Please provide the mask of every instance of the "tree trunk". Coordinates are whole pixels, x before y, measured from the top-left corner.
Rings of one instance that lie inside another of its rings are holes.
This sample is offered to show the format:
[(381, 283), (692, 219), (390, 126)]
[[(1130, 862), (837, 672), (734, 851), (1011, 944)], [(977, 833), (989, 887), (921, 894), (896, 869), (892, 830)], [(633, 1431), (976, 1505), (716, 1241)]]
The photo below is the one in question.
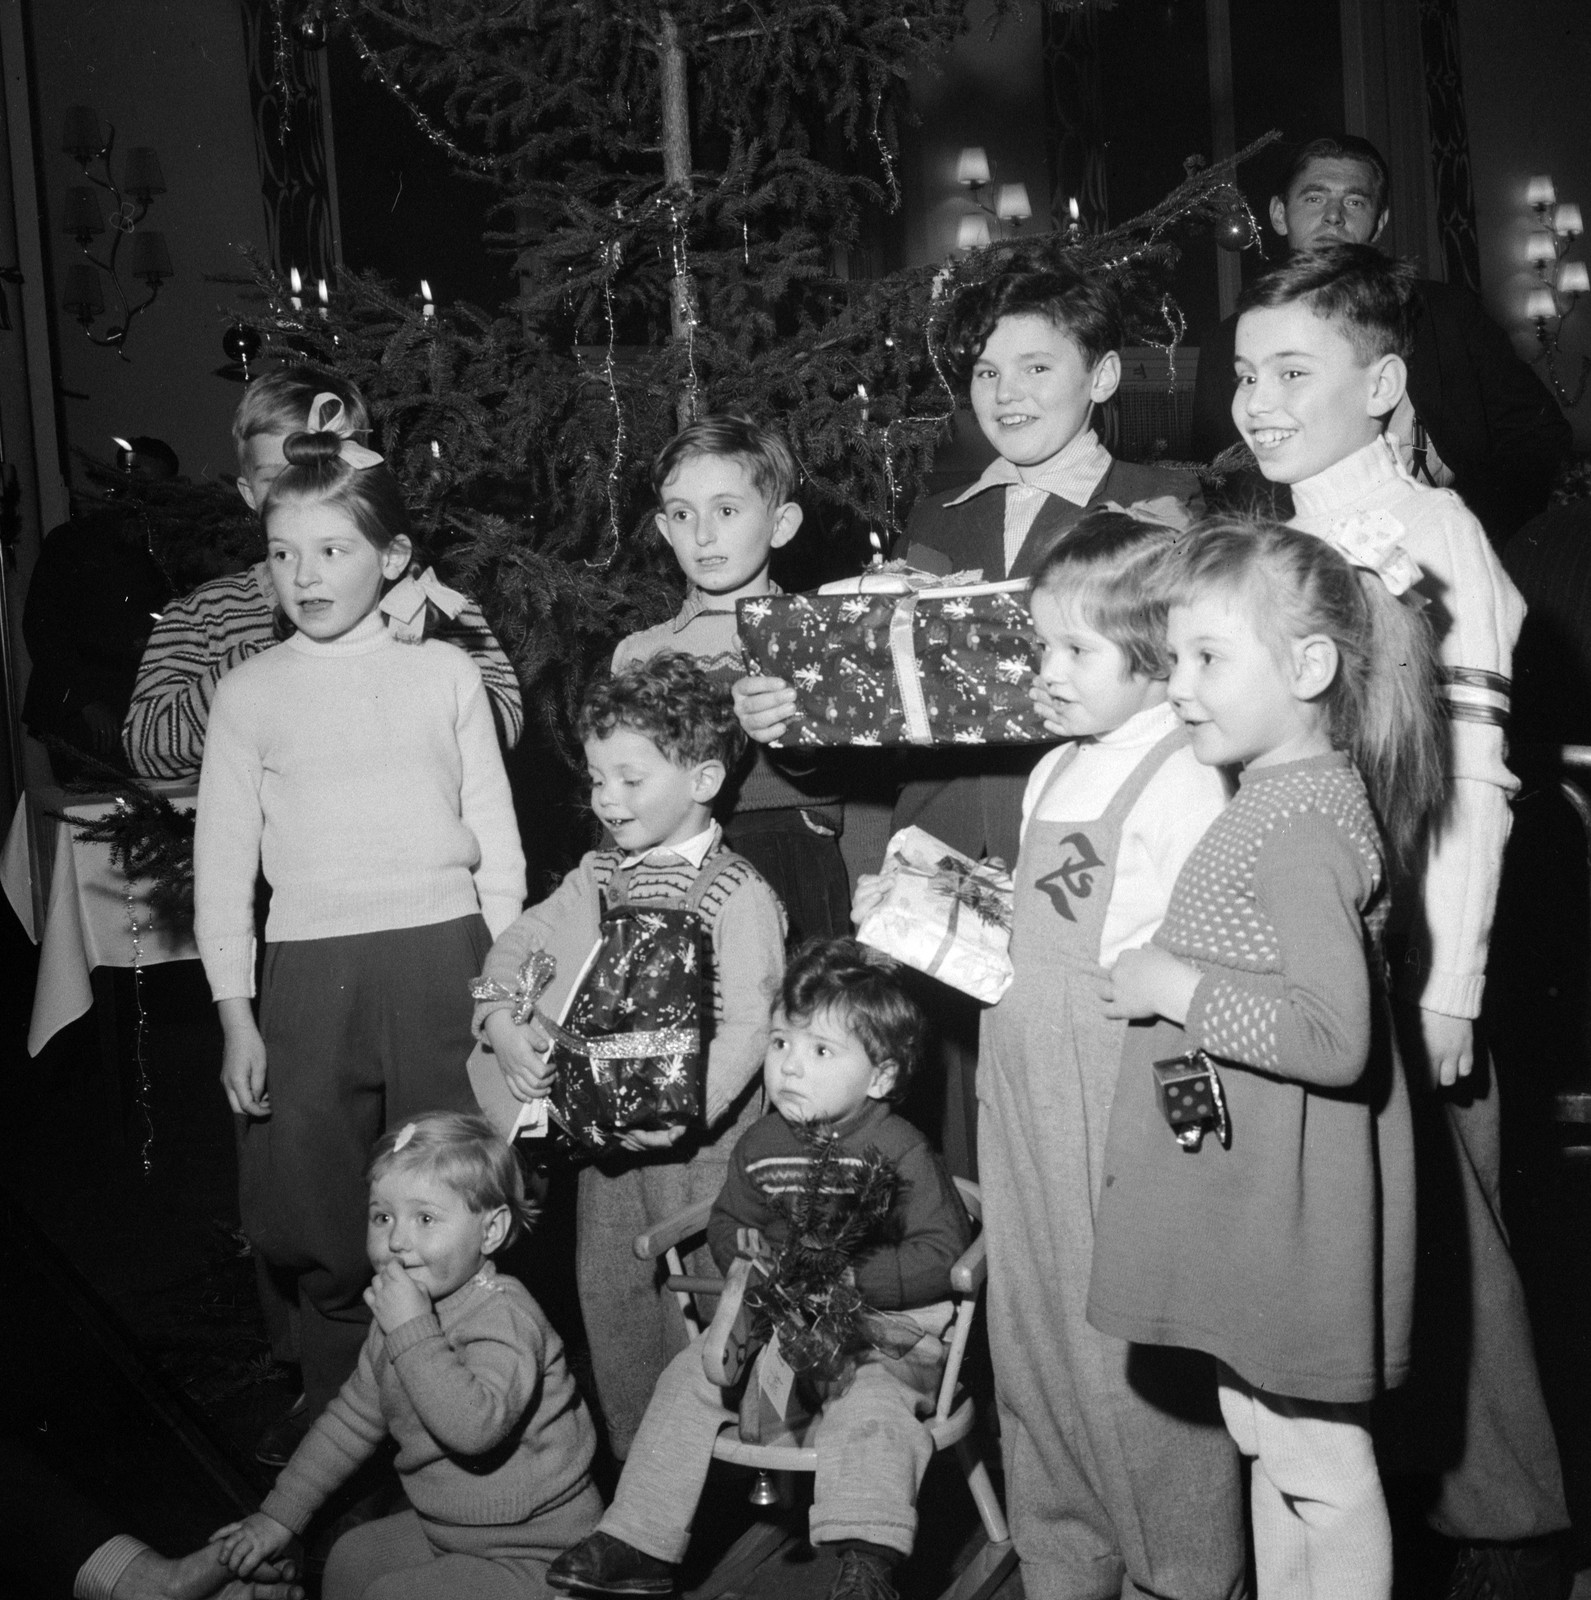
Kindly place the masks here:
[[(685, 55), (674, 16), (667, 9), (661, 12), (660, 62), (661, 80), (662, 146), (665, 181), (680, 193), (681, 221), (674, 234), (674, 274), (671, 286), (671, 331), (674, 339), (689, 341), (696, 318), (696, 291), (686, 252), (684, 211), (688, 208), (691, 186), (691, 158), (689, 104)], [(692, 419), (695, 407), (694, 385), (677, 400), (677, 411), (682, 428)]]

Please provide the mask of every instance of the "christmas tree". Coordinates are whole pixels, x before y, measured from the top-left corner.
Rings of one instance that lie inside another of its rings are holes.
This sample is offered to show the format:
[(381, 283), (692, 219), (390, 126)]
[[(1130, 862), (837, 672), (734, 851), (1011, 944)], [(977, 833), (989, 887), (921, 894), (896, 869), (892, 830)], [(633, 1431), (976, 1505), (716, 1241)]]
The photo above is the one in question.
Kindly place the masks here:
[[(504, 228), (487, 242), (513, 253), (521, 290), (515, 303), (493, 310), (424, 304), (369, 275), (344, 275), (328, 308), (301, 305), (266, 262), (254, 262), (260, 301), (248, 311), (273, 353), (325, 364), (367, 395), (386, 452), (451, 580), (479, 595), (521, 673), (528, 700), (558, 732), (582, 681), (623, 633), (661, 619), (677, 602), (677, 577), (649, 528), (648, 461), (681, 422), (709, 410), (746, 410), (785, 431), (804, 473), (800, 493), (809, 516), (866, 555), (869, 535), (887, 552), (954, 409), (955, 395), (936, 348), (936, 316), (955, 288), (1005, 266), (1018, 246), (1005, 240), (959, 261), (859, 281), (843, 276), (845, 255), (874, 219), (898, 206), (897, 137), (910, 73), (945, 49), (966, 23), (964, 0), (675, 0), (667, 6), (595, 0), (314, 0), (299, 8), (277, 0), (283, 50), (308, 23), (344, 32), (372, 72), (465, 172), (500, 195)], [(1112, 273), (1126, 288), (1143, 339), (1174, 342), (1179, 320), (1163, 289), (1178, 231), (1230, 212), (1232, 164), (1189, 166), (1188, 180), (1150, 213), (1100, 235), (1069, 228), (1020, 242), (1023, 256)], [(1079, 10), (1100, 0), (1045, 0), (1053, 11)]]

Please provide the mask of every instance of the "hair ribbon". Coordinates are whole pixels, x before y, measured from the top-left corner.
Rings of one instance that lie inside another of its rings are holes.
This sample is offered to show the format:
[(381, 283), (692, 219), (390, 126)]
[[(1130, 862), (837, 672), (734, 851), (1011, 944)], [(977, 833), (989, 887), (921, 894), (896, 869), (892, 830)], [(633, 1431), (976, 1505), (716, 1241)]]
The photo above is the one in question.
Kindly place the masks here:
[[(1422, 580), (1423, 572), (1401, 543), (1406, 529), (1384, 508), (1358, 513), (1333, 523), (1323, 536), (1352, 566), (1375, 574), (1394, 597), (1402, 598)], [(1420, 603), (1424, 597), (1411, 596), (1412, 603)]]
[(413, 1122), (408, 1122), (398, 1134), (393, 1146), (393, 1153), (401, 1152), (417, 1133), (417, 1125)]
[(1171, 494), (1133, 502), (1130, 506), (1109, 500), (1097, 509), (1126, 515), (1146, 524), (1162, 526), (1178, 532), (1186, 532), (1192, 525), (1193, 519), (1185, 502)]
[(416, 576), (407, 576), (394, 585), (381, 599), (379, 609), (388, 619), (389, 630), (400, 642), (417, 643), (423, 637), (426, 607), (428, 602), (450, 619), (456, 619), (468, 603), (466, 596), (442, 583), (433, 569), (429, 567)]
[(316, 395), (309, 408), (306, 424), (307, 431), (335, 433), (342, 440), (338, 453), (341, 460), (357, 470), (363, 470), (383, 463), (384, 457), (355, 440), (353, 424), (342, 399), (328, 390)]

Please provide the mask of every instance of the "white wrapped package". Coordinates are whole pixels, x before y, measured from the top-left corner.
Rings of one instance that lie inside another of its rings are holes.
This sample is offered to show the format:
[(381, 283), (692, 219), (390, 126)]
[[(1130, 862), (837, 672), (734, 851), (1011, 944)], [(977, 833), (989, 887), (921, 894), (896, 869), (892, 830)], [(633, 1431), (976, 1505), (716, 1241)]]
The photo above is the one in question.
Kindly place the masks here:
[(1014, 899), (1011, 875), (999, 863), (976, 863), (917, 827), (906, 827), (891, 837), (881, 871), (887, 885), (882, 899), (857, 928), (857, 938), (902, 962), (991, 1005), (1000, 999), (1014, 978), (1008, 952)]

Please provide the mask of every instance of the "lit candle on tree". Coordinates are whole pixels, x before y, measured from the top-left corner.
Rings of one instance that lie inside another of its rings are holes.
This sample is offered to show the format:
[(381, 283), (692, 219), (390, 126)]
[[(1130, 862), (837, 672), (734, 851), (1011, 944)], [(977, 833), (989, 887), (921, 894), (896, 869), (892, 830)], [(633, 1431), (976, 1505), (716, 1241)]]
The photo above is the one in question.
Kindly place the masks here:
[(319, 314), (323, 319), (327, 317), (329, 304), (329, 294), (327, 280), (322, 277), (317, 280), (317, 295), (320, 303)]
[(303, 281), (299, 269), (295, 266), (290, 269), (289, 279), (291, 291), (291, 306), (294, 311), (302, 311), (302, 295)]
[(421, 278), (420, 287), (423, 304), (422, 313), (424, 320), (429, 321), (434, 318), (436, 309), (428, 280)]

